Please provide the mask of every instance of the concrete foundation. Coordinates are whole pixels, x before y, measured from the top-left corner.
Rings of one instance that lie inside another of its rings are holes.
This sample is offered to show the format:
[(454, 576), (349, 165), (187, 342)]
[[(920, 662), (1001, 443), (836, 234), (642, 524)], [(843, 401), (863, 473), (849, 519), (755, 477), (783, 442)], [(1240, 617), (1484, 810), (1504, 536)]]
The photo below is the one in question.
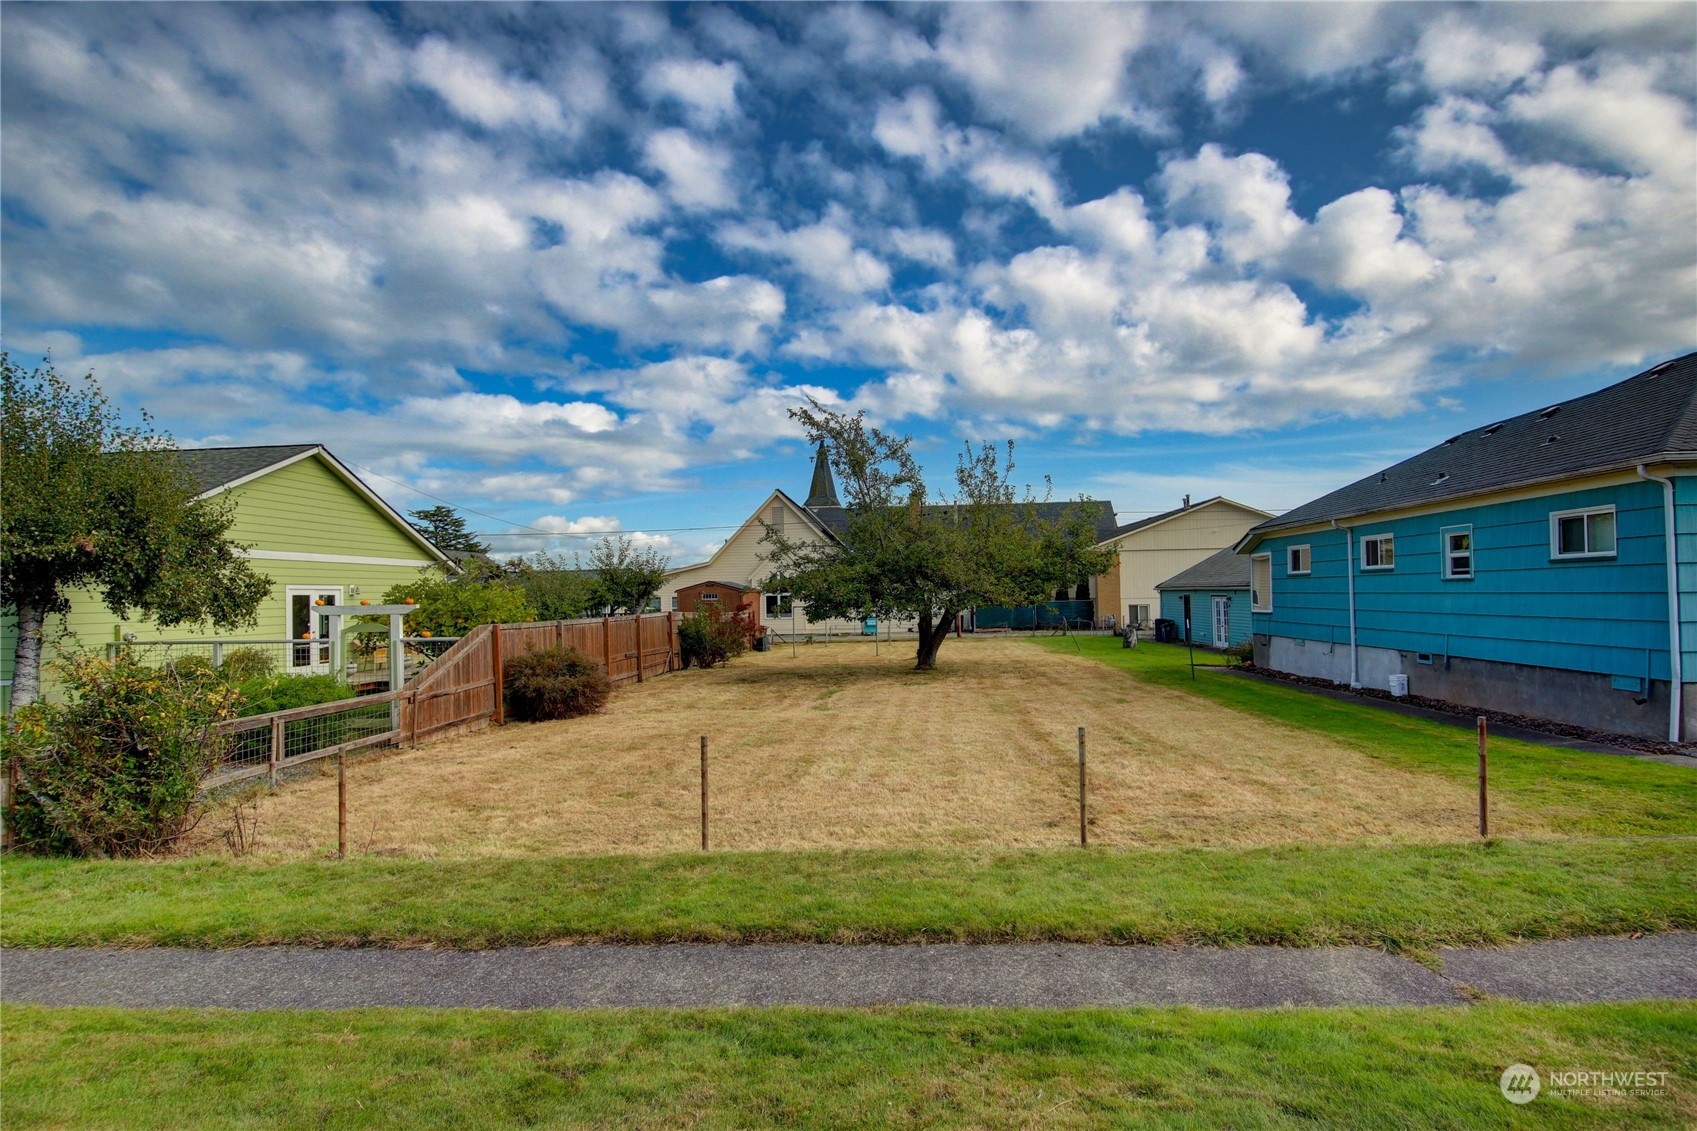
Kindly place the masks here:
[[(1651, 680), (1648, 692), (1615, 689), (1609, 676), (1526, 665), (1433, 655), (1430, 663), (1421, 663), (1417, 653), (1366, 647), (1358, 649), (1359, 680), (1362, 686), (1388, 691), (1391, 674), (1407, 674), (1410, 694), (1651, 739), (1667, 739), (1670, 683)], [(1299, 641), (1286, 637), (1257, 635), (1254, 645), (1254, 663), (1276, 670), (1348, 684), (1350, 680), (1350, 651), (1347, 642)], [(1683, 686), (1683, 737), (1690, 742), (1697, 733), (1697, 683)]]

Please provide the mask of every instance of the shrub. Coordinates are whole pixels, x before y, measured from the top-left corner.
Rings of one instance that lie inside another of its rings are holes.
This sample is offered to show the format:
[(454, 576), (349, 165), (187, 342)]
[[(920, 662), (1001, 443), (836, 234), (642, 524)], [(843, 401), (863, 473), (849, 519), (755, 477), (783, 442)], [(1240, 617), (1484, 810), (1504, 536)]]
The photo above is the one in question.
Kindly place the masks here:
[(715, 605), (705, 605), (697, 612), (687, 615), (677, 623), (681, 663), (686, 668), (693, 665), (709, 669), (747, 651), (751, 629), (747, 615), (741, 611), (726, 613)]
[(354, 698), (355, 691), (329, 674), (263, 676), (243, 681), (235, 686), (239, 697), (238, 712), (242, 717)]
[(223, 678), (231, 682), (239, 683), (272, 674), (276, 666), (276, 658), (262, 647), (238, 647), (225, 650), (219, 671)]
[(96, 856), (134, 856), (158, 852), (192, 829), (201, 815), (200, 782), (218, 763), (223, 743), (214, 733), (215, 724), (234, 715), (235, 690), (202, 672), (147, 668), (126, 651), (109, 660), (87, 655), (59, 664), (67, 697), (65, 705), (38, 703), (16, 711), (7, 728), (0, 754), (19, 768), (14, 826), (20, 846), (40, 851)]
[(418, 606), (418, 611), (407, 615), (404, 622), (407, 635), (462, 636), (475, 626), (487, 623), (524, 623), (536, 620), (536, 612), (524, 590), (518, 585), (506, 580), (475, 580), (467, 577), (450, 578), (428, 572), (424, 577), (411, 583), (394, 586), (385, 592), (382, 599), (384, 604), (401, 604), (411, 598)]
[(575, 717), (600, 711), (610, 696), (612, 685), (598, 663), (572, 648), (548, 648), (528, 652), (504, 662), (505, 696), (508, 716), (520, 721), (537, 721)]

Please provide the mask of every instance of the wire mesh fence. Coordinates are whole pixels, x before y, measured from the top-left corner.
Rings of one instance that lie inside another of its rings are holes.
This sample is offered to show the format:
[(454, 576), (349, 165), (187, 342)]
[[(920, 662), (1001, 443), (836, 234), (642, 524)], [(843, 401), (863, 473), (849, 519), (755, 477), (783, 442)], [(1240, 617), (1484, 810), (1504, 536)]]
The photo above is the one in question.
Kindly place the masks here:
[(235, 720), (221, 727), (226, 743), (214, 780), (231, 780), (329, 755), (348, 747), (387, 740), (396, 733), (396, 696), (387, 694), (336, 701), (306, 708)]

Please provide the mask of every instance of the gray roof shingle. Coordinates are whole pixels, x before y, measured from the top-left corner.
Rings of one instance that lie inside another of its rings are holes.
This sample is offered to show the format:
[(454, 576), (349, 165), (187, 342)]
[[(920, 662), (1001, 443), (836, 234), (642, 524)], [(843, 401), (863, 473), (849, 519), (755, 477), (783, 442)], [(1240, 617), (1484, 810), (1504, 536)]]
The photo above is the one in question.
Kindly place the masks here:
[(1697, 353), (1689, 353), (1593, 393), (1461, 433), (1417, 455), (1263, 523), (1249, 532), (1248, 538), (1300, 526), (1438, 502), (1526, 484), (1551, 481), (1673, 457), (1697, 458)]
[(302, 453), (318, 449), (316, 444), (284, 445), (182, 449), (178, 453), (202, 493), (235, 481)]
[(1213, 554), (1196, 564), (1155, 586), (1156, 590), (1205, 590), (1248, 589), (1251, 584), (1251, 564), (1249, 556), (1237, 554), (1233, 548), (1228, 547)]

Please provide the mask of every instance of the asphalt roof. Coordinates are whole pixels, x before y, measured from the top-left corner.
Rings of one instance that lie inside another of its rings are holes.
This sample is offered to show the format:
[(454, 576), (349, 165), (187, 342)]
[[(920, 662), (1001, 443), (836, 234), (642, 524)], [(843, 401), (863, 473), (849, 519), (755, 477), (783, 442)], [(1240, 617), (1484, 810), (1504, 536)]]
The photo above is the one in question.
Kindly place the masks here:
[[(1113, 507), (1110, 502), (1103, 500), (1052, 502), (1030, 504), (1038, 519), (1047, 523), (1057, 522), (1065, 518), (1073, 507), (1082, 507), (1094, 527), (1098, 541), (1111, 537), (1115, 532)], [(833, 535), (841, 535), (847, 528), (847, 511), (839, 507), (811, 507), (805, 508)], [(931, 514), (946, 514), (954, 509), (951, 504), (924, 506), (924, 511)]]
[(1248, 538), (1289, 528), (1421, 505), (1533, 483), (1556, 480), (1673, 458), (1697, 459), (1697, 352), (1662, 363), (1599, 391), (1487, 425), (1471, 428), (1425, 451), (1255, 527)]
[(179, 449), (179, 454), (194, 480), (199, 491), (205, 492), (235, 481), (295, 456), (319, 448), (316, 444)]
[(1196, 590), (1249, 589), (1251, 584), (1251, 564), (1249, 556), (1237, 554), (1233, 548), (1229, 547), (1213, 554), (1196, 564), (1155, 586), (1157, 590), (1172, 589)]

